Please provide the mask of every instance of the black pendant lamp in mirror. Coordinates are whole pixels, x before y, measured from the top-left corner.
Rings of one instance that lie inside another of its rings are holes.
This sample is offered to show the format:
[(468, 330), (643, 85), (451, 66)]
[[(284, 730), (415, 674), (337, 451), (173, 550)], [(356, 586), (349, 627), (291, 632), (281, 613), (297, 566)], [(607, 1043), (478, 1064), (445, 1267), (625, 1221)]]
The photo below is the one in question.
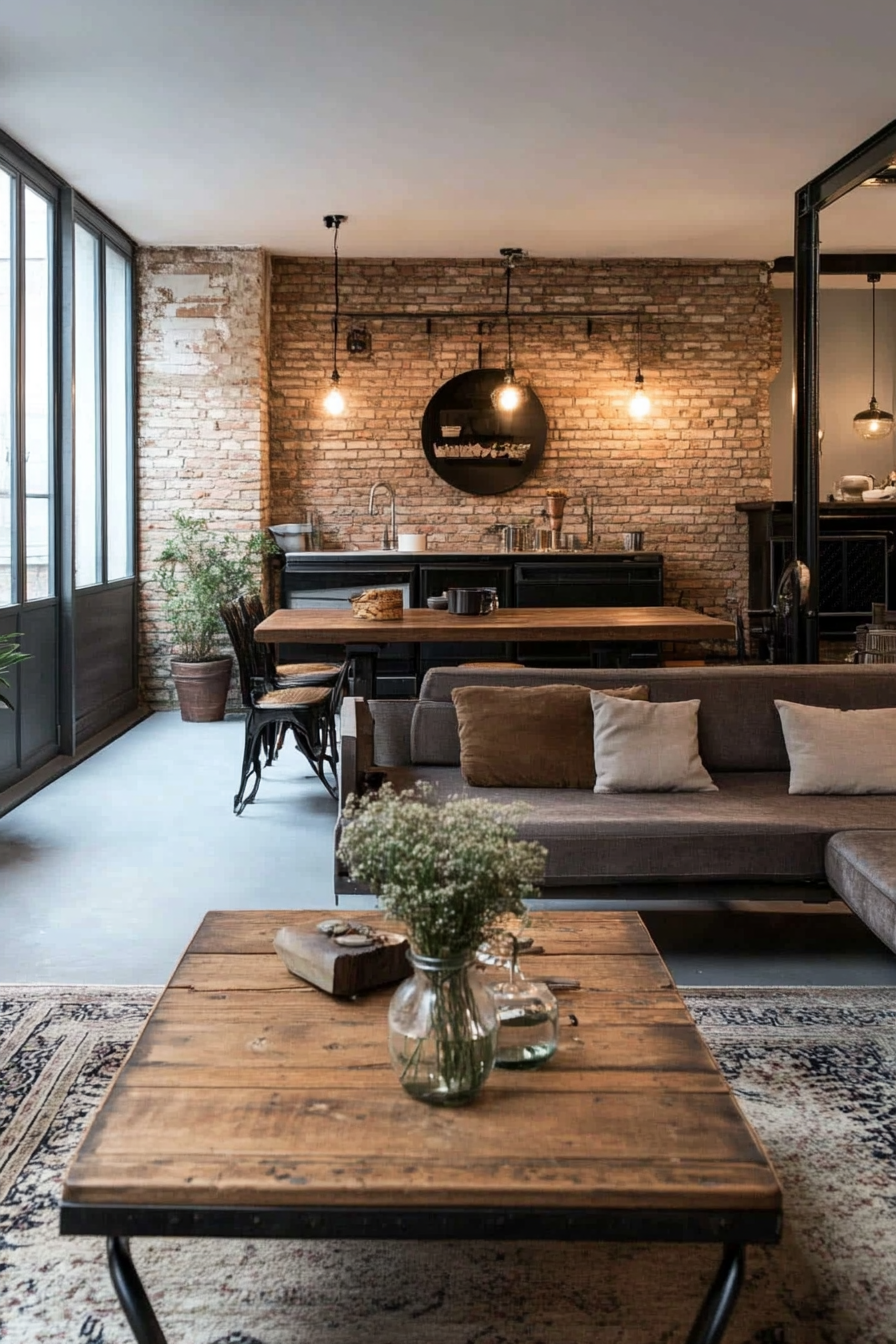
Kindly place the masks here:
[(507, 346), (503, 380), (495, 389), (491, 396), (492, 405), (499, 411), (509, 414), (521, 407), (528, 395), (528, 388), (517, 380), (513, 366), (512, 357), (510, 313), (510, 298), (511, 278), (514, 267), (525, 259), (526, 254), (521, 248), (501, 248), (500, 252), (505, 261), (505, 317)]
[(339, 273), (338, 236), (339, 229), (348, 217), (340, 214), (331, 214), (324, 217), (325, 226), (329, 229), (333, 229), (334, 271), (334, 314), (332, 323), (333, 329), (333, 367), (328, 391), (323, 399), (323, 406), (328, 415), (335, 416), (341, 415), (345, 409), (345, 400), (339, 386), (340, 377), (337, 365), (337, 350), (339, 323)]
[(854, 417), (853, 426), (856, 433), (865, 440), (881, 440), (893, 432), (894, 418), (890, 412), (880, 410), (875, 396), (876, 358), (876, 285), (881, 279), (880, 273), (869, 273), (866, 278), (872, 287), (872, 387), (869, 408), (860, 412)]

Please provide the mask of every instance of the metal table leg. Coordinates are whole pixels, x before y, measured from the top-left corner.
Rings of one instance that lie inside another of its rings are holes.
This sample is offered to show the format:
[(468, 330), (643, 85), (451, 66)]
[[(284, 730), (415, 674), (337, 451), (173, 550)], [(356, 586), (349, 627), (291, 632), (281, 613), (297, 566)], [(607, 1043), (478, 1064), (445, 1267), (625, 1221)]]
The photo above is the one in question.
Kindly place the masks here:
[(115, 1290), (137, 1344), (166, 1344), (165, 1338), (131, 1258), (128, 1239), (120, 1237), (107, 1237), (107, 1254), (110, 1273)]
[(737, 1300), (744, 1275), (745, 1249), (742, 1245), (726, 1245), (721, 1263), (688, 1337), (687, 1344), (717, 1344), (721, 1341)]
[(369, 700), (376, 697), (376, 676), (378, 645), (366, 644), (362, 645), (346, 645), (346, 654), (353, 662), (353, 695)]

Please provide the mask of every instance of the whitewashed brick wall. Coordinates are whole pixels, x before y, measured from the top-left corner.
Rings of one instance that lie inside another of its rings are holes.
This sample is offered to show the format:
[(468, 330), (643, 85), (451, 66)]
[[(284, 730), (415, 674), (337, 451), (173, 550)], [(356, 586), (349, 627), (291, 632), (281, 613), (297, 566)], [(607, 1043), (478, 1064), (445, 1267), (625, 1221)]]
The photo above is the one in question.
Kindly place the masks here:
[(167, 708), (177, 702), (168, 670), (171, 649), (158, 592), (150, 580), (176, 508), (208, 520), (214, 530), (248, 532), (269, 522), (268, 334), (267, 330), (268, 270), (266, 254), (260, 249), (208, 248), (143, 249), (138, 255), (139, 315), (138, 340), (139, 396), (138, 404), (139, 570), (141, 584), (140, 655), (142, 696), (152, 707)]

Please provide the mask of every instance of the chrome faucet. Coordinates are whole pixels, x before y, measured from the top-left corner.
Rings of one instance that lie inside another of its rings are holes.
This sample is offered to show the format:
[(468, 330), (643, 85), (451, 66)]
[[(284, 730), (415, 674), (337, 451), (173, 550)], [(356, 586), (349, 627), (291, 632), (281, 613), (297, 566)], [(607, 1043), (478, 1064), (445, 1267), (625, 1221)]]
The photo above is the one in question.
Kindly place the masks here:
[(593, 551), (596, 539), (594, 531), (594, 518), (596, 503), (596, 497), (593, 495), (584, 497), (584, 505), (586, 524), (586, 549)]
[(378, 510), (375, 500), (376, 490), (381, 487), (388, 491), (390, 499), (390, 526), (383, 525), (383, 549), (392, 550), (397, 549), (396, 504), (394, 488), (387, 481), (377, 480), (371, 488), (369, 499), (369, 515), (377, 516)]

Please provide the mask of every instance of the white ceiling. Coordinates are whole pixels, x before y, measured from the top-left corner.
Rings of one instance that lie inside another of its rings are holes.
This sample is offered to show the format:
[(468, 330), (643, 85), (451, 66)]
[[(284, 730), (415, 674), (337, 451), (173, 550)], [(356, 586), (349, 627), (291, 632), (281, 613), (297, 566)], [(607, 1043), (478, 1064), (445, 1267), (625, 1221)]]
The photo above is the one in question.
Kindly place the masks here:
[[(5, 3), (0, 27), (0, 126), (58, 171), (141, 243), (264, 245), (280, 253), (319, 254), (331, 245), (320, 218), (333, 210), (350, 215), (339, 242), (348, 256), (496, 256), (500, 245), (516, 245), (545, 256), (649, 256), (769, 258), (792, 251), (793, 192), (896, 115), (896, 5), (893, 0), (492, 0), (157, 0), (31, 0)], [(861, 189), (824, 219), (823, 244), (829, 250), (896, 249), (896, 189)]]

